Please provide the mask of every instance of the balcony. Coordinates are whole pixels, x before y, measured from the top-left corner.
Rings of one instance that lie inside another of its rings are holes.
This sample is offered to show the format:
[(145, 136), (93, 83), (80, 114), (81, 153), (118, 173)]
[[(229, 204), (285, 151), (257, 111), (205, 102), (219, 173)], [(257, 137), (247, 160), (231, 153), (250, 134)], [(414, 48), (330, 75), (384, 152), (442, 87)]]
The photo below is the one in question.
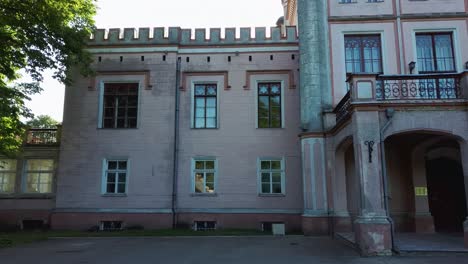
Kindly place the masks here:
[(466, 103), (468, 96), (468, 71), (456, 74), (452, 73), (408, 75), (388, 75), (366, 74), (352, 74), (347, 79), (350, 89), (334, 109), (337, 124), (349, 118), (351, 114), (351, 108), (355, 105), (376, 105), (380, 107), (393, 105), (422, 106), (428, 107), (440, 105), (452, 105), (455, 103)]
[(30, 146), (44, 146), (59, 145), (60, 143), (60, 130), (59, 128), (53, 129), (44, 129), (32, 128), (27, 130), (25, 145)]

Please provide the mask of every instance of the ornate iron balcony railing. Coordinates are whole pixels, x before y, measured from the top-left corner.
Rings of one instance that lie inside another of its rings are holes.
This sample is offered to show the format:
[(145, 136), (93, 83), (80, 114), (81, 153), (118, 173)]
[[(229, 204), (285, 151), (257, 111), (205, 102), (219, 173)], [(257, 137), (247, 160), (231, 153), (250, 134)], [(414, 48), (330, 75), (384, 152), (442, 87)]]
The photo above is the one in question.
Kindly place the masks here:
[(29, 145), (52, 145), (59, 144), (58, 131), (58, 129), (30, 129), (27, 131), (26, 144)]
[(423, 74), (419, 75), (397, 75), (393, 76), (389, 75), (380, 75), (376, 77), (375, 88), (375, 100), (440, 100), (459, 99), (461, 95), (461, 86), (460, 82), (461, 78), (460, 74)]

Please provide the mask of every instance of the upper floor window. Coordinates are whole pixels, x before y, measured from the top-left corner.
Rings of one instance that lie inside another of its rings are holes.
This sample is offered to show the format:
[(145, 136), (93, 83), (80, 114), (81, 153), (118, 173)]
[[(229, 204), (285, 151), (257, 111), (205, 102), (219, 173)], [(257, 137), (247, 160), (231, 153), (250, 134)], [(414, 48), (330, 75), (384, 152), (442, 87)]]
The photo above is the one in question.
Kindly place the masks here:
[(282, 159), (259, 159), (259, 172), (260, 194), (284, 194), (284, 186), (285, 182), (284, 177), (284, 163)]
[(138, 83), (104, 83), (103, 102), (103, 107), (102, 128), (137, 128), (138, 98)]
[(0, 193), (10, 193), (14, 192), (16, 173), (16, 168), (17, 164), (16, 160), (10, 159), (0, 159)]
[(54, 171), (54, 160), (50, 159), (26, 159), (25, 177), (26, 181), (25, 192), (30, 193), (52, 193), (52, 187)]
[(272, 83), (258, 83), (258, 128), (282, 128), (282, 108), (281, 83), (277, 82)]
[(344, 39), (345, 41), (345, 55), (346, 73), (382, 73), (381, 38), (380, 40), (380, 35), (346, 35)]
[(194, 91), (194, 128), (217, 128), (217, 84), (195, 84)]
[(193, 160), (193, 167), (194, 169), (192, 174), (194, 186), (193, 193), (215, 193), (215, 177), (217, 172), (216, 167), (216, 159), (197, 159), (199, 158)]
[(339, 0), (339, 3), (343, 3), (341, 4), (348, 3), (356, 3), (356, 0)]
[(128, 173), (127, 174), (128, 166), (128, 160), (106, 160), (105, 164), (104, 175), (105, 188), (104, 191), (105, 194), (124, 194), (126, 193)]
[(453, 47), (452, 33), (420, 33), (416, 34), (417, 63), (419, 73), (444, 72), (450, 72), (455, 71), (455, 63)]

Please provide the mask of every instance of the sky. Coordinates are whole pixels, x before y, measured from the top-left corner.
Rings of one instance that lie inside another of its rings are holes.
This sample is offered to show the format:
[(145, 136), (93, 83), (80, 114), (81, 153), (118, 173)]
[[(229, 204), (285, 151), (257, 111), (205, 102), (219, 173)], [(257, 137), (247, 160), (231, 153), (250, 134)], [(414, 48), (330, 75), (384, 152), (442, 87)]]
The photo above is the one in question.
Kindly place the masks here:
[[(97, 0), (98, 11), (95, 19), (97, 28), (158, 27), (169, 27), (176, 26), (184, 28), (206, 28), (245, 27), (266, 27), (275, 26), (277, 19), (283, 15), (281, 0)], [(58, 121), (62, 121), (64, 94), (64, 86), (52, 78), (50, 72), (46, 72), (41, 86), (45, 89), (40, 95), (34, 95), (27, 105), (35, 115), (49, 115)], [(29, 79), (25, 76), (24, 80)]]

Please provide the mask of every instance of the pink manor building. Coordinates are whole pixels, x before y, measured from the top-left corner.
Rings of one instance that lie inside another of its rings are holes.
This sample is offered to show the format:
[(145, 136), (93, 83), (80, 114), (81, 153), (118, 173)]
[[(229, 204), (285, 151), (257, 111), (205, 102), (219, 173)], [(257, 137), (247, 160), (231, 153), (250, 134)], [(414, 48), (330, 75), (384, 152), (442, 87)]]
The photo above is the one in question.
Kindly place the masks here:
[(4, 166), (0, 170), (0, 226), (30, 228), (46, 225), (53, 229), (116, 229), (139, 226), (149, 229), (184, 227), (199, 230), (229, 228), (271, 229), (273, 224), (284, 224), (287, 232), (300, 231), (307, 235), (328, 234), (352, 241), (363, 255), (384, 255), (398, 249), (397, 238), (402, 234), (439, 233), (463, 233), (466, 248), (468, 243), (467, 201), (468, 173), (468, 48), (468, 0), (462, 0), (327, 0), (282, 0), (285, 14), (272, 29), (209, 29), (153, 28), (96, 30), (86, 48), (94, 55), (95, 76), (86, 78), (75, 72), (73, 85), (66, 88), (63, 126), (57, 130), (29, 130), (23, 154), (16, 159), (2, 158)]

